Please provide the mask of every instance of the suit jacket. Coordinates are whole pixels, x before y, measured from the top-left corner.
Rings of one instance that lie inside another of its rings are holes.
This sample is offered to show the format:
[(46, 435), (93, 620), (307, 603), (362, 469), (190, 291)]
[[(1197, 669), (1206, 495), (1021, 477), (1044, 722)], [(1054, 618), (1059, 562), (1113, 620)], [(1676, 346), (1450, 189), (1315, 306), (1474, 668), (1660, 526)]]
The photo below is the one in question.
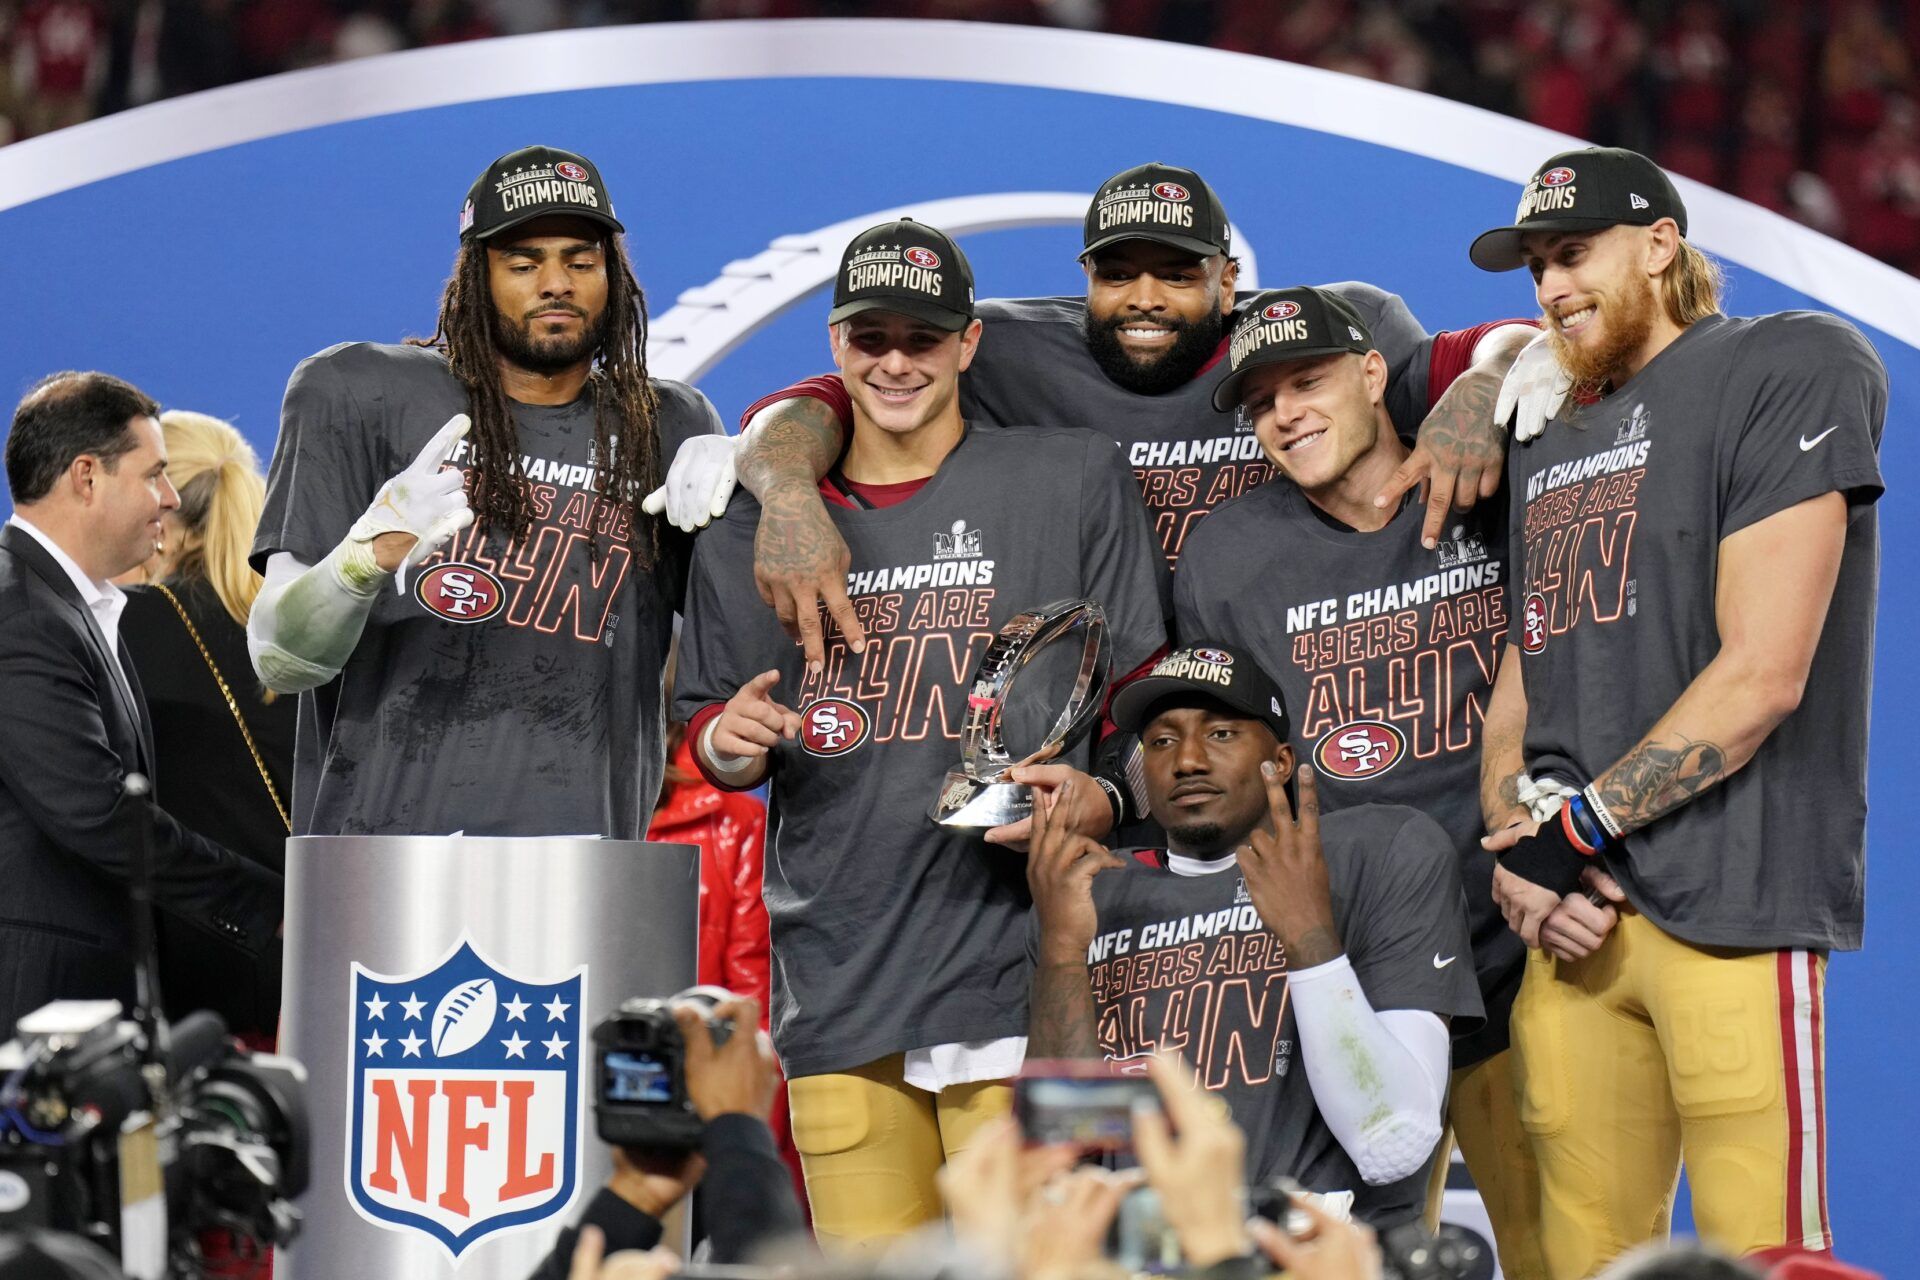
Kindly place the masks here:
[(96, 621), (62, 567), (30, 536), (17, 528), (0, 528), (0, 1037), (9, 1036), (18, 1017), (53, 999), (114, 998), (130, 1005), (133, 987), (132, 917), (129, 886), (144, 817), (149, 819), (153, 897), (157, 906), (256, 953), (272, 945), (282, 915), (282, 882), (278, 875), (190, 831), (150, 802), (125, 799), (121, 783), (128, 772), (154, 773), (154, 747), (133, 664), (117, 661)]

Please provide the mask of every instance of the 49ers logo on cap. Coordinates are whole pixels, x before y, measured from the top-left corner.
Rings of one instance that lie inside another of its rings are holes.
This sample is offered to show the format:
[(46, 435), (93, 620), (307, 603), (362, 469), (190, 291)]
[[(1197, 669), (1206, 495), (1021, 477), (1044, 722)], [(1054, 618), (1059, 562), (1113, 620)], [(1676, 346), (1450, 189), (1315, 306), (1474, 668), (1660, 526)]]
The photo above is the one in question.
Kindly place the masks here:
[(930, 270), (938, 268), (941, 264), (941, 259), (935, 252), (927, 248), (919, 246), (914, 246), (906, 249), (903, 255), (906, 260), (914, 265)]
[(801, 710), (800, 742), (804, 750), (815, 756), (830, 757), (844, 754), (863, 744), (870, 732), (871, 721), (866, 711), (857, 704), (843, 699), (829, 698), (815, 701)]
[(555, 164), (555, 172), (561, 177), (578, 182), (588, 181), (589, 177), (588, 172), (580, 165), (570, 162), (563, 161)]
[(1559, 167), (1541, 174), (1539, 180), (1542, 186), (1553, 187), (1561, 186), (1574, 181), (1575, 173), (1571, 168)]
[(1522, 649), (1528, 653), (1539, 653), (1545, 648), (1548, 632), (1546, 603), (1543, 594), (1534, 591), (1524, 598), (1522, 620), (1523, 626)]
[(1231, 665), (1233, 661), (1233, 656), (1225, 650), (1214, 648), (1200, 647), (1192, 650), (1192, 655), (1194, 659), (1216, 665)]
[(1290, 318), (1298, 314), (1302, 310), (1296, 302), (1289, 300), (1269, 305), (1262, 312), (1263, 317), (1269, 320), (1282, 320)]
[(1390, 770), (1405, 754), (1405, 736), (1393, 725), (1381, 721), (1363, 720), (1346, 723), (1332, 730), (1321, 740), (1314, 753), (1316, 767), (1323, 773), (1346, 779), (1359, 779), (1376, 777)]
[(1190, 198), (1190, 192), (1184, 187), (1174, 182), (1162, 182), (1154, 186), (1153, 191), (1155, 195), (1163, 199), (1176, 202), (1184, 202)]
[(417, 579), (414, 591), (416, 599), (431, 612), (448, 620), (465, 624), (483, 622), (498, 613), (504, 604), (504, 593), (500, 582), (489, 572), (477, 566), (463, 563), (448, 563), (437, 566)]

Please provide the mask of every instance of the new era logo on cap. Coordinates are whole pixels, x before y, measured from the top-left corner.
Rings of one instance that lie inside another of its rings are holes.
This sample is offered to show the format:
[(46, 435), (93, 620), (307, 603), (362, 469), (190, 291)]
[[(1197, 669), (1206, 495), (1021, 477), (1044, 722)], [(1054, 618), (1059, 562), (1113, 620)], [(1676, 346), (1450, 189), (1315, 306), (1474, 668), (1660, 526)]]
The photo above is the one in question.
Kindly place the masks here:
[(957, 245), (937, 228), (908, 218), (864, 230), (849, 244), (838, 270), (829, 322), (835, 324), (867, 311), (886, 311), (911, 317), (949, 331), (963, 330), (973, 317), (973, 283), (969, 263)]
[(1650, 208), (1650, 202), (1643, 197), (1636, 193), (1630, 193), (1630, 204), (1632, 208), (1637, 210)]
[(1083, 231), (1083, 257), (1124, 241), (1142, 240), (1163, 244), (1204, 258), (1229, 252), (1230, 227), (1218, 197), (1197, 173), (1190, 170), (1156, 163), (1131, 168), (1102, 184), (1088, 210)]
[(544, 146), (532, 146), (512, 152), (495, 160), (472, 186), (460, 215), (460, 236), (484, 240), (538, 218), (553, 216), (581, 218), (618, 233), (623, 231), (601, 177), (590, 161), (576, 154)]

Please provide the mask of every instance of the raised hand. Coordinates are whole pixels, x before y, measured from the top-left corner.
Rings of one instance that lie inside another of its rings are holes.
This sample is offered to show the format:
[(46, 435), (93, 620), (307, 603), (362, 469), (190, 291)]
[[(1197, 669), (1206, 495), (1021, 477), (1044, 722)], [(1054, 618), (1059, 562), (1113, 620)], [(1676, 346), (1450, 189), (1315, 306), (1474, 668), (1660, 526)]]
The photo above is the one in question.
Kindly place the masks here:
[(413, 461), (381, 487), (369, 509), (353, 524), (348, 537), (355, 542), (371, 543), (375, 562), (382, 571), (397, 574), (397, 586), (404, 591), (405, 569), (433, 554), (451, 535), (471, 525), (474, 517), (466, 496), (464, 473), (445, 464), (472, 424), (467, 414), (455, 414), (433, 435)]
[(1077, 791), (1084, 786), (1098, 790), (1086, 775), (1078, 775), (1060, 785), (1059, 794), (1051, 806), (1036, 796), (1027, 863), (1028, 882), (1040, 924), (1042, 957), (1063, 964), (1081, 965), (1097, 928), (1097, 914), (1092, 893), (1092, 879), (1103, 871), (1124, 866), (1124, 860), (1094, 840), (1075, 831), (1067, 817), (1078, 803)]
[(1421, 535), (1423, 547), (1433, 548), (1443, 530), (1450, 510), (1465, 511), (1497, 492), (1504, 474), (1507, 442), (1505, 429), (1494, 413), (1500, 382), (1491, 372), (1470, 371), (1459, 376), (1421, 424), (1413, 449), (1374, 500), (1376, 507), (1391, 508), (1407, 491), (1424, 482), (1426, 514)]
[(1194, 1080), (1191, 1070), (1174, 1054), (1163, 1052), (1148, 1060), (1148, 1072), (1160, 1092), (1161, 1110), (1137, 1106), (1132, 1117), (1135, 1152), (1160, 1200), (1165, 1218), (1177, 1236), (1186, 1265), (1196, 1271), (1247, 1252), (1249, 1240), (1244, 1226), (1243, 1197), (1245, 1138), (1222, 1100), (1211, 1096)]
[(714, 725), (710, 741), (714, 753), (737, 759), (761, 759), (783, 738), (791, 740), (797, 735), (800, 725), (800, 715), (775, 699), (771, 691), (781, 678), (778, 670), (769, 670), (754, 677), (729, 700)]
[(1333, 919), (1328, 875), (1320, 841), (1317, 789), (1313, 770), (1303, 764), (1296, 773), (1300, 813), (1293, 814), (1277, 764), (1269, 760), (1261, 765), (1272, 833), (1256, 828), (1239, 857), (1240, 869), (1254, 906), (1265, 923), (1283, 943), (1289, 968), (1309, 968), (1340, 956), (1343, 946)]
[(640, 507), (647, 514), (665, 514), (669, 523), (691, 534), (724, 514), (737, 483), (736, 460), (739, 437), (709, 434), (689, 437), (682, 443), (671, 462), (662, 485), (645, 496)]

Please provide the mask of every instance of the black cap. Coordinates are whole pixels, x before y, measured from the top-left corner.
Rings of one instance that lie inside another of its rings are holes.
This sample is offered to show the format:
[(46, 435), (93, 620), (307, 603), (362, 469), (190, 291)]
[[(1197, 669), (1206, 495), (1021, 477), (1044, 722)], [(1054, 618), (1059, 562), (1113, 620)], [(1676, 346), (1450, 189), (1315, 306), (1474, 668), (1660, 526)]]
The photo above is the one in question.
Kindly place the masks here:
[(948, 331), (963, 330), (974, 317), (974, 294), (971, 267), (958, 246), (941, 230), (908, 218), (872, 227), (856, 236), (846, 249), (837, 274), (829, 323), (836, 323), (868, 310), (882, 310), (909, 316)]
[(1617, 225), (1649, 226), (1663, 218), (1673, 217), (1684, 237), (1688, 223), (1685, 207), (1667, 174), (1644, 155), (1620, 148), (1590, 148), (1558, 154), (1541, 165), (1526, 185), (1512, 226), (1491, 229), (1477, 237), (1470, 248), (1470, 259), (1483, 270), (1499, 272), (1523, 266), (1519, 241), (1524, 234), (1545, 231), (1594, 231)]
[(1303, 286), (1263, 292), (1242, 304), (1235, 313), (1229, 345), (1230, 373), (1215, 388), (1212, 405), (1221, 412), (1234, 410), (1246, 372), (1258, 366), (1340, 353), (1366, 354), (1375, 347), (1365, 322), (1346, 299), (1333, 291)]
[(1205, 258), (1230, 252), (1230, 228), (1223, 206), (1214, 191), (1192, 170), (1155, 163), (1134, 167), (1111, 178), (1098, 189), (1085, 217), (1082, 257), (1119, 242), (1138, 239), (1164, 244)]
[(471, 187), (460, 217), (460, 238), (483, 240), (537, 218), (548, 216), (573, 216), (593, 221), (617, 233), (624, 232), (597, 168), (583, 156), (551, 147), (531, 146), (511, 152), (493, 161)]
[(1274, 681), (1248, 656), (1217, 645), (1202, 643), (1175, 649), (1160, 660), (1149, 673), (1124, 685), (1113, 698), (1109, 712), (1117, 729), (1138, 734), (1144, 730), (1156, 705), (1172, 695), (1201, 694), (1266, 724), (1282, 744), (1288, 741), (1289, 724), (1283, 696)]

